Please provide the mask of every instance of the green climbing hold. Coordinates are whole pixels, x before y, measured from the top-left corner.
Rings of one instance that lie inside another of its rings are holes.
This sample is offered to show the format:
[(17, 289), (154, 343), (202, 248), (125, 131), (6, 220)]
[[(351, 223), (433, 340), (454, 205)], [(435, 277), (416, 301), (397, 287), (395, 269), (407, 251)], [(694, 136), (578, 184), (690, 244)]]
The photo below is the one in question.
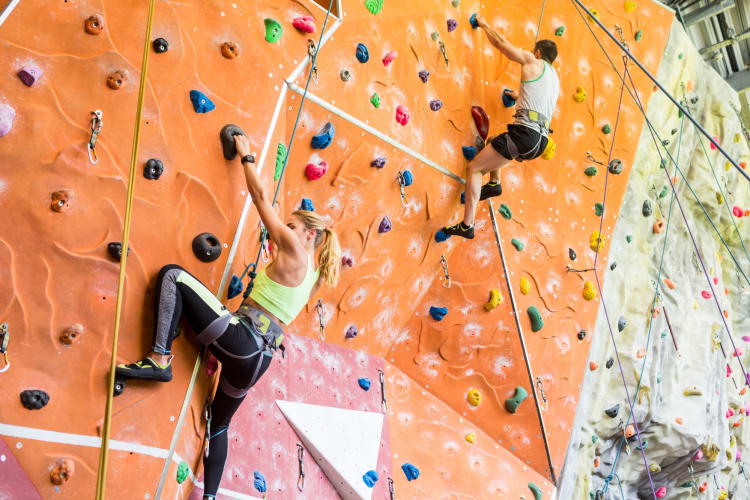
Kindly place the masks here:
[(278, 142), (275, 167), (274, 178), (275, 182), (279, 180), (287, 155), (287, 150), (284, 144)]
[(370, 100), (371, 104), (376, 108), (379, 108), (380, 106), (380, 98), (378, 94), (376, 93), (375, 93), (371, 96)]
[(512, 214), (511, 210), (506, 204), (502, 203), (499, 208), (499, 212), (502, 216), (502, 217), (506, 219), (510, 219), (512, 218)]
[(663, 169), (665, 168), (666, 164), (666, 159), (664, 158), (662, 158), (660, 162), (660, 168)]
[(667, 194), (668, 193), (668, 189), (666, 185), (664, 185), (659, 195), (659, 198), (664, 198)]
[(532, 306), (527, 309), (527, 313), (530, 319), (531, 323), (532, 331), (537, 332), (543, 328), (544, 324), (541, 316), (539, 312), (535, 306)]
[(555, 35), (559, 37), (563, 36), (565, 30), (565, 26), (560, 26), (556, 29), (555, 34)]
[(365, 6), (370, 13), (376, 16), (382, 9), (383, 4), (383, 0), (365, 0)]
[(597, 202), (595, 205), (595, 212), (596, 216), (601, 216), (603, 212), (603, 207), (602, 203)]
[(176, 476), (176, 481), (180, 484), (184, 482), (187, 478), (189, 474), (189, 466), (183, 459), (180, 463), (177, 469)]
[(678, 55), (678, 59), (682, 60), (684, 56), (684, 54), (683, 53), (679, 53)]
[(517, 251), (521, 251), (523, 250), (525, 245), (524, 244), (522, 241), (515, 238), (514, 237), (511, 241), (512, 245), (516, 248)]
[(662, 339), (666, 337), (666, 332), (664, 331), (662, 332), (661, 333), (661, 337)]
[(592, 435), (592, 444), (595, 444), (598, 440), (598, 436), (596, 435)]
[(596, 167), (592, 166), (584, 170), (585, 175), (592, 177), (596, 175), (597, 171)]
[(636, 445), (636, 449), (639, 450), (644, 450), (647, 448), (648, 442), (647, 440), (643, 440), (642, 442), (642, 446), (641, 444)]
[(432, 41), (438, 41), (439, 39), (439, 33), (436, 31), (431, 34)]
[(643, 36), (643, 32), (642, 30), (638, 30), (635, 34), (635, 41), (639, 41), (641, 40)]
[(460, 4), (460, 0), (452, 0), (452, 5), (454, 8), (458, 8)]
[(601, 129), (604, 134), (608, 134), (612, 131), (610, 126), (609, 124), (605, 124)]
[(691, 488), (693, 487), (693, 483), (692, 481), (688, 481), (686, 482), (681, 484), (680, 487), (687, 488)]
[(626, 239), (627, 243), (630, 243), (632, 240), (632, 235), (626, 235)]
[(264, 21), (266, 30), (265, 39), (267, 42), (272, 43), (277, 42), (281, 37), (283, 33), (283, 28), (279, 22), (272, 18), (265, 18)]
[(529, 488), (533, 494), (535, 500), (541, 500), (542, 498), (542, 492), (540, 488), (534, 483), (529, 481), (528, 486)]
[(516, 386), (514, 396), (505, 400), (505, 407), (508, 412), (515, 414), (519, 406), (528, 396), (527, 390), (520, 386)]

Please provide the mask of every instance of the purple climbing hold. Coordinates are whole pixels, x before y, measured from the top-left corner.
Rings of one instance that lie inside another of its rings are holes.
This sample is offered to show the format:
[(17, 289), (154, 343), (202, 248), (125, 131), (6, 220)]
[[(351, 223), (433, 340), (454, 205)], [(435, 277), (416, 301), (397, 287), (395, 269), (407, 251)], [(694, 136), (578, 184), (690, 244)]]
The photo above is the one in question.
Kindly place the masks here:
[(354, 263), (353, 257), (346, 255), (342, 257), (341, 262), (342, 266), (347, 267), (353, 267)]
[(10, 131), (12, 127), (15, 116), (15, 112), (14, 108), (6, 104), (0, 103), (0, 137), (7, 135)]
[(439, 243), (447, 240), (451, 235), (446, 233), (441, 230), (438, 230), (435, 235), (435, 241)]
[(454, 31), (457, 27), (457, 20), (455, 19), (448, 19), (447, 22), (447, 28), (448, 32), (450, 32)]
[(386, 165), (386, 161), (387, 161), (386, 157), (382, 156), (380, 156), (371, 161), (370, 165), (371, 167), (382, 168)]
[(392, 230), (392, 224), (388, 216), (385, 216), (381, 221), (379, 225), (378, 232), (381, 233), (386, 233)]
[(418, 74), (423, 83), (425, 83), (428, 81), (430, 74), (431, 73), (427, 70), (420, 70)]
[(443, 104), (441, 100), (437, 99), (433, 100), (431, 100), (429, 104), (431, 110), (433, 111), (437, 111), (441, 109)]
[(31, 87), (41, 76), (43, 72), (42, 69), (34, 65), (27, 65), (20, 70), (17, 74), (20, 79), (26, 86)]
[(356, 326), (354, 325), (350, 325), (347, 330), (345, 334), (345, 339), (350, 339), (355, 338), (358, 334), (358, 330)]

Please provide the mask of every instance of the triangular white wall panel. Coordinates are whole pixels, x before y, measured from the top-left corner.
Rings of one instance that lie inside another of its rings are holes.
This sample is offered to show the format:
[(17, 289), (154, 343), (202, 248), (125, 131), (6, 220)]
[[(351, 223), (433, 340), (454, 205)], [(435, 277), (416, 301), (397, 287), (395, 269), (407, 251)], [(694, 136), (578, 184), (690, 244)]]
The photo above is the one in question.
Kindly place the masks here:
[(384, 417), (383, 413), (367, 412), (294, 402), (277, 400), (276, 403), (298, 436), (343, 500), (371, 500), (372, 490), (365, 484), (362, 477), (366, 472), (377, 469), (377, 465)]

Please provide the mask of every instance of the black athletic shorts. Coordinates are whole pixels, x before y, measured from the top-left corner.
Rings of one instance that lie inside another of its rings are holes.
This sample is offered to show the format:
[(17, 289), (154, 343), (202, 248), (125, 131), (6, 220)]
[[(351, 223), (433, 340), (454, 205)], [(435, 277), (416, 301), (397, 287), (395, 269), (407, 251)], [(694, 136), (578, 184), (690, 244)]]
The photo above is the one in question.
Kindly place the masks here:
[(547, 147), (548, 139), (537, 131), (529, 127), (521, 125), (509, 124), (506, 132), (491, 139), (491, 143), (494, 149), (508, 160), (515, 160), (510, 152), (507, 141), (509, 139), (513, 141), (519, 153), (519, 157), (515, 159), (517, 161), (532, 160), (540, 156)]

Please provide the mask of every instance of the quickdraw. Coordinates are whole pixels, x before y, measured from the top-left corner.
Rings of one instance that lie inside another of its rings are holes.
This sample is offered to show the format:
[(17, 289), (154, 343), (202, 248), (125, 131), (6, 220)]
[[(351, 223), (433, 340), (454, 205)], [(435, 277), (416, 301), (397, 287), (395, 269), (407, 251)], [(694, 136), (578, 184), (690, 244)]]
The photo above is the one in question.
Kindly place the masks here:
[(87, 147), (89, 160), (91, 164), (97, 164), (99, 159), (95, 149), (98, 136), (101, 131), (103, 123), (102, 119), (103, 115), (101, 110), (96, 110), (92, 112), (91, 127), (91, 135)]
[(403, 172), (398, 170), (397, 179), (399, 185), (401, 201), (403, 206), (406, 207), (407, 203), (405, 191), (406, 183)]
[(207, 396), (204, 406), (204, 417), (206, 420), (206, 430), (204, 442), (204, 456), (207, 457), (209, 456), (209, 446), (211, 434), (211, 424), (212, 416), (211, 405), (211, 401), (210, 396)]
[[(317, 51), (316, 45), (314, 40), (308, 38), (308, 55), (310, 58), (311, 62), (315, 60), (315, 58)], [(318, 69), (316, 65), (313, 65), (311, 71), (313, 80), (316, 85), (318, 84)]]
[(3, 354), (5, 365), (0, 371), (1, 374), (6, 371), (10, 368), (10, 364), (7, 352), (10, 334), (8, 324), (9, 323), (5, 322), (0, 325), (0, 354)]
[(325, 340), (324, 307), (321, 299), (318, 299), (316, 306), (319, 322), (321, 340)]
[(387, 410), (387, 405), (385, 389), (385, 379), (383, 370), (379, 369), (378, 370), (379, 374), (379, 378), (381, 389), (381, 404), (384, 412)]
[(300, 492), (304, 491), (305, 478), (304, 467), (303, 463), (304, 455), (304, 448), (301, 443), (297, 443), (298, 452), (299, 474), (297, 483), (297, 487)]
[(449, 64), (449, 60), (446, 51), (445, 45), (443, 41), (439, 41), (439, 47), (443, 57), (447, 69), (450, 69)]
[(451, 278), (448, 271), (448, 266), (447, 261), (444, 255), (441, 255), (441, 263), (440, 261), (443, 271), (444, 275), (444, 279), (443, 286), (446, 288), (451, 288)]
[(587, 159), (587, 160), (600, 165), (605, 166), (605, 163), (596, 159), (591, 153), (590, 151), (586, 151)]
[(387, 478), (388, 482), (388, 485), (390, 497), (390, 500), (395, 500), (395, 490), (393, 478), (389, 477)]
[(544, 390), (543, 383), (540, 377), (537, 377), (536, 380), (537, 389), (539, 390), (542, 400), (543, 404), (543, 408), (546, 412), (548, 409), (548, 401), (545, 394)]
[(623, 30), (621, 27), (615, 24), (614, 27), (620, 39), (621, 43), (626, 49), (630, 50), (629, 46), (625, 40)]

